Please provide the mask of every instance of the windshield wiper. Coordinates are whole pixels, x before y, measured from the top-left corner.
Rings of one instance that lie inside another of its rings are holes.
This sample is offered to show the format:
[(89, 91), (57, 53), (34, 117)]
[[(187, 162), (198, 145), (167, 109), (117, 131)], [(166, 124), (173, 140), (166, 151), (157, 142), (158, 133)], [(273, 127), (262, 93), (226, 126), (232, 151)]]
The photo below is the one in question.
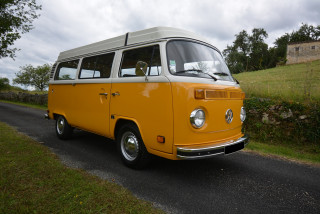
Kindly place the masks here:
[(209, 76), (216, 81), (217, 81), (217, 78), (208, 73), (201, 71), (203, 70), (197, 69), (189, 69), (185, 70), (178, 71), (175, 73), (185, 73), (189, 71), (196, 71), (196, 72), (205, 74)]
[(229, 74), (222, 72), (216, 72), (212, 74), (216, 75), (225, 76), (229, 76)]
[(184, 73), (190, 71), (194, 71), (203, 73), (203, 71), (199, 69), (189, 69), (185, 70), (178, 71), (175, 73)]

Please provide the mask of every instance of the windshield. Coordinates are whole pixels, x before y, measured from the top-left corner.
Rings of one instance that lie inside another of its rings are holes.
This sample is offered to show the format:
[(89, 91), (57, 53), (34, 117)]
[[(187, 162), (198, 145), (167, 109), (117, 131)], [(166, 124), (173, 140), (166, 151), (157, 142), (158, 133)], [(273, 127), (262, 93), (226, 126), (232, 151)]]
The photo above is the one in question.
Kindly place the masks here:
[(217, 80), (234, 81), (229, 70), (221, 56), (219, 52), (212, 48), (208, 46), (199, 43), (188, 41), (177, 40), (168, 42), (167, 47), (167, 55), (169, 71), (174, 75), (195, 77), (206, 78)]

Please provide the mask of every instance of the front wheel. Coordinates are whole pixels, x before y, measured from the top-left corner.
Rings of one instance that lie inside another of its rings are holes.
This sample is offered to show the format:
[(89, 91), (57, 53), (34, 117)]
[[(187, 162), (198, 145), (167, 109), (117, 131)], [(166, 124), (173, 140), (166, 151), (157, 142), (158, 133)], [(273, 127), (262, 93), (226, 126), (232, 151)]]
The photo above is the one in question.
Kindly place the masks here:
[(127, 166), (131, 168), (140, 169), (146, 166), (148, 163), (150, 159), (150, 155), (146, 149), (137, 126), (133, 124), (127, 124), (123, 126), (122, 126), (118, 134), (117, 138), (117, 142), (118, 150), (121, 156), (123, 163)]
[(56, 120), (56, 133), (59, 138), (65, 140), (65, 139), (69, 139), (71, 137), (73, 129), (68, 123), (64, 116), (59, 115)]

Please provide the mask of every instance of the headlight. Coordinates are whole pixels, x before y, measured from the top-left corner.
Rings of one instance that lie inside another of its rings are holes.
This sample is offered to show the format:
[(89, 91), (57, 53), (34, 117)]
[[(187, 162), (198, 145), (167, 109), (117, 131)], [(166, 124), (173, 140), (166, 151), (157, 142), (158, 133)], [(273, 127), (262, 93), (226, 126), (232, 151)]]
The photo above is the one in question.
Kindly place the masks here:
[(246, 112), (244, 108), (245, 107), (241, 107), (240, 115), (240, 119), (243, 123), (245, 121), (246, 117)]
[(193, 110), (190, 116), (190, 122), (194, 128), (200, 128), (204, 125), (205, 121), (205, 112), (203, 110), (199, 109), (195, 109), (194, 112)]

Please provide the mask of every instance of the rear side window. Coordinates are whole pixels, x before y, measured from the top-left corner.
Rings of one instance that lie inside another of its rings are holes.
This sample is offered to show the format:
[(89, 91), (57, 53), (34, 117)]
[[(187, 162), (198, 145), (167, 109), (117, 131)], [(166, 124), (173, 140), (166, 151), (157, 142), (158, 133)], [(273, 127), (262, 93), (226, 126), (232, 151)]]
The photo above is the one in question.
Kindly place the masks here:
[(125, 51), (123, 52), (122, 63), (121, 68), (119, 72), (119, 76), (122, 77), (132, 77), (145, 75), (140, 72), (136, 72), (136, 67), (138, 62), (144, 62), (148, 64), (147, 73), (148, 76), (157, 76), (161, 74), (161, 61), (160, 56), (159, 45), (155, 45), (155, 46), (146, 47)]
[(109, 78), (110, 76), (113, 61), (115, 53), (108, 53), (110, 54), (105, 54), (91, 57), (87, 57), (82, 60), (81, 70), (80, 71), (79, 78), (83, 79), (96, 78)]
[(69, 61), (60, 63), (58, 66), (57, 71), (55, 76), (55, 80), (74, 80), (76, 76), (77, 68), (79, 61), (80, 60), (72, 60), (74, 61)]

